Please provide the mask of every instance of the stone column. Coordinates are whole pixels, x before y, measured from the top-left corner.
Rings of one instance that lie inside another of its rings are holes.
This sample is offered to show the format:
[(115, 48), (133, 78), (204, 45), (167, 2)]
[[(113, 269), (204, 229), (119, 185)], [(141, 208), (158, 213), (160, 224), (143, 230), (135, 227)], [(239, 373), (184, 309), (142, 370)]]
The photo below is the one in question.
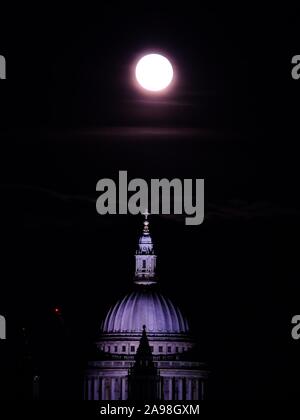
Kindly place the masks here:
[(99, 377), (95, 377), (94, 380), (94, 397), (93, 399), (97, 401), (99, 400)]
[(178, 378), (178, 400), (182, 400), (183, 398), (183, 380), (182, 378)]
[(104, 401), (105, 399), (105, 378), (104, 376), (101, 380), (101, 400)]
[(126, 377), (122, 377), (121, 380), (121, 400), (125, 400), (127, 399), (126, 386)]
[(200, 398), (199, 393), (200, 389), (199, 384), (200, 380), (198, 378), (195, 382), (195, 400), (199, 400), (200, 399), (199, 396)]
[(163, 384), (163, 390), (162, 399), (165, 400), (169, 400), (169, 378), (165, 378), (164, 376), (163, 381), (164, 381)]
[(116, 399), (115, 390), (115, 378), (111, 378), (111, 400), (115, 400)]
[(187, 397), (187, 378), (185, 377), (183, 378), (182, 379), (183, 388), (182, 399), (185, 400), (187, 399), (186, 395)]
[(173, 400), (173, 382), (172, 378), (169, 378), (169, 400)]
[(205, 382), (203, 379), (201, 382), (201, 392), (200, 399), (203, 400), (204, 400), (205, 394)]
[(192, 379), (188, 378), (187, 377), (187, 382), (186, 387), (187, 391), (185, 392), (187, 392), (186, 399), (188, 400), (192, 400)]

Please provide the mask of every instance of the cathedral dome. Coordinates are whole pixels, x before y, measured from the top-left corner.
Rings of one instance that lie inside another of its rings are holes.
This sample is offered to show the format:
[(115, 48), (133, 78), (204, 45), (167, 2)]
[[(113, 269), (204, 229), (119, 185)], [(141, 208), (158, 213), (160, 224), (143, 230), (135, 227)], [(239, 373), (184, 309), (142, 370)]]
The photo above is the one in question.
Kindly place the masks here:
[(143, 331), (144, 324), (150, 334), (157, 333), (166, 333), (170, 334), (187, 333), (189, 329), (187, 321), (183, 316), (179, 308), (172, 303), (171, 300), (165, 297), (150, 286), (144, 287), (140, 286), (138, 290), (132, 292), (116, 303), (109, 311), (103, 324), (102, 333), (139, 333)]

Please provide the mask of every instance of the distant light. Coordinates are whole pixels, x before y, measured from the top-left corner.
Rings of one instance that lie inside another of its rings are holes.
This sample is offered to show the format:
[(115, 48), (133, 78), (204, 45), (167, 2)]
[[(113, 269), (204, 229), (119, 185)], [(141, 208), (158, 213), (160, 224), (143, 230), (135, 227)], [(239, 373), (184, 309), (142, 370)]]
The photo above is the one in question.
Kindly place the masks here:
[(167, 58), (162, 55), (158, 54), (148, 54), (143, 57), (138, 61), (135, 72), (136, 78), (139, 84), (145, 89), (150, 91), (155, 92), (163, 90), (169, 86), (172, 81), (174, 73), (173, 68), (170, 62)]
[(61, 309), (57, 307), (54, 308), (54, 313), (57, 314), (61, 314)]

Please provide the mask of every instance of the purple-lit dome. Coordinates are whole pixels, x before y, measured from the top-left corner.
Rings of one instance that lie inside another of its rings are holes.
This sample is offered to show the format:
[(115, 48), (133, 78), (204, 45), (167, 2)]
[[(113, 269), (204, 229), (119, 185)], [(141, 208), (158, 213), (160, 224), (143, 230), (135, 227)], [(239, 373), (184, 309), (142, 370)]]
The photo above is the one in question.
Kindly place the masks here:
[(187, 321), (183, 316), (178, 307), (173, 304), (170, 300), (151, 288), (147, 287), (133, 292), (127, 295), (113, 306), (109, 311), (103, 324), (102, 329), (102, 333), (137, 333), (142, 332), (144, 324), (149, 333), (170, 333), (168, 334), (188, 333), (189, 328)]

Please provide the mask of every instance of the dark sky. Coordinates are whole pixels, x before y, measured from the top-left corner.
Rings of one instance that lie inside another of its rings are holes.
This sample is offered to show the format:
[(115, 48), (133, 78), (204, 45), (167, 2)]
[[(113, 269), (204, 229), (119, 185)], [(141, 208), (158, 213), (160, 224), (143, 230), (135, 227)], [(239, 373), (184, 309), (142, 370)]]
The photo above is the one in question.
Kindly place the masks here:
[[(291, 57), (299, 52), (297, 42), (298, 11), (277, 9), (205, 9), (174, 5), (170, 8), (102, 8), (98, 12), (67, 19), (57, 10), (45, 10), (38, 15), (29, 9), (18, 17), (8, 11), (0, 30), (0, 51), (7, 59), (7, 81), (0, 81), (0, 124), (1, 227), (4, 250), (2, 257), (3, 274), (0, 313), (6, 314), (10, 339), (2, 347), (7, 354), (4, 365), (9, 366), (17, 377), (22, 376), (23, 339), (20, 330), (24, 325), (28, 332), (33, 363), (45, 379), (43, 399), (80, 398), (80, 373), (86, 361), (89, 346), (97, 334), (101, 319), (111, 304), (130, 288), (134, 265), (133, 256), (142, 218), (130, 216), (99, 217), (95, 212), (96, 182), (103, 177), (117, 178), (118, 170), (128, 170), (129, 177), (205, 178), (205, 222), (200, 227), (186, 227), (180, 218), (152, 217), (153, 236), (158, 249), (162, 289), (177, 301), (187, 313), (199, 342), (199, 357), (208, 361), (212, 372), (209, 397), (213, 399), (234, 399), (291, 398), (299, 394), (299, 344), (290, 340), (290, 318), (297, 313), (298, 269), (295, 242), (299, 235), (297, 127), (300, 83), (291, 79)], [(130, 81), (132, 62), (138, 54), (149, 49), (164, 52), (173, 60), (179, 75), (176, 90), (154, 100), (134, 89)], [(61, 326), (50, 311), (57, 304), (63, 308), (64, 322)], [(66, 377), (72, 373), (75, 378), (66, 396), (64, 369)], [(52, 386), (57, 374), (62, 375), (61, 388)], [(21, 386), (17, 396), (25, 397)]]

